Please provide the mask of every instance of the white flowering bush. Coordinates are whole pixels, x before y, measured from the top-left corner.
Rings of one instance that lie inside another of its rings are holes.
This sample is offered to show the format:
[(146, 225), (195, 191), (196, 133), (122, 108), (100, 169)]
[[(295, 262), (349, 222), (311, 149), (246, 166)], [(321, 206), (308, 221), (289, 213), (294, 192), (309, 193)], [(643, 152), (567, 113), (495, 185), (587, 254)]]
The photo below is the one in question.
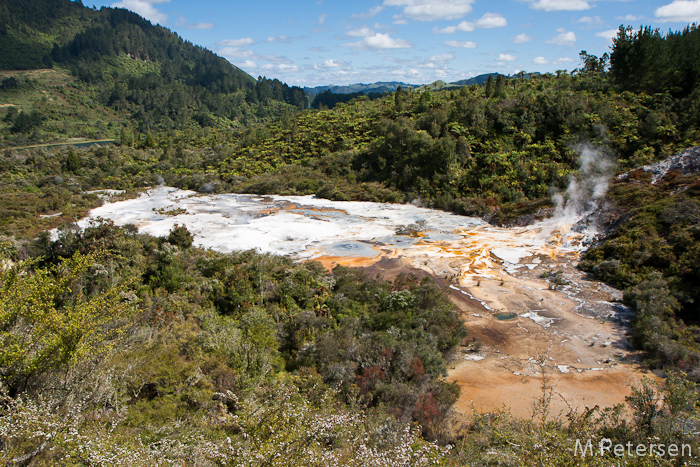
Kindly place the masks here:
[(142, 466), (167, 465), (221, 465), (242, 467), (265, 466), (298, 466), (417, 467), (439, 465), (449, 450), (421, 440), (418, 427), (404, 424), (388, 444), (376, 442), (372, 434), (372, 420), (364, 413), (350, 413), (338, 407), (332, 393), (323, 394), (318, 404), (312, 403), (293, 386), (283, 385), (274, 389), (269, 389), (242, 404), (233, 393), (218, 394), (217, 400), (227, 400), (229, 406), (241, 406), (237, 413), (230, 413), (220, 401), (218, 416), (213, 418), (208, 428), (182, 435), (174, 433), (150, 443), (143, 440), (139, 429), (127, 426), (125, 414), (107, 410), (90, 409), (82, 404), (76, 404), (67, 411), (44, 399), (3, 396), (0, 417), (0, 461), (11, 464), (32, 460), (39, 465)]

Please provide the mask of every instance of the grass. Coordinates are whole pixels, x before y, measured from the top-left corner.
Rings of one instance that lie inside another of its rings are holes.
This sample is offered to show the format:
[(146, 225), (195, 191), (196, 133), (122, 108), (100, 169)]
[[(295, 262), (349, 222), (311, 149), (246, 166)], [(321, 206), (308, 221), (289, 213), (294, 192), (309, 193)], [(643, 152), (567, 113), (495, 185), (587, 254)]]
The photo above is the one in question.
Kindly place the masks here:
[[(0, 71), (0, 81), (12, 76), (20, 82), (20, 90), (0, 90), (0, 147), (17, 146), (63, 142), (71, 138), (84, 138), (93, 140), (112, 139), (119, 135), (121, 129), (127, 122), (127, 115), (120, 115), (97, 102), (97, 90), (83, 83), (76, 83), (76, 79), (65, 70), (59, 69), (44, 69), (20, 71)], [(15, 134), (10, 131), (12, 123), (4, 120), (11, 107), (16, 107), (22, 112), (40, 111), (44, 118), (41, 125), (30, 134)]]

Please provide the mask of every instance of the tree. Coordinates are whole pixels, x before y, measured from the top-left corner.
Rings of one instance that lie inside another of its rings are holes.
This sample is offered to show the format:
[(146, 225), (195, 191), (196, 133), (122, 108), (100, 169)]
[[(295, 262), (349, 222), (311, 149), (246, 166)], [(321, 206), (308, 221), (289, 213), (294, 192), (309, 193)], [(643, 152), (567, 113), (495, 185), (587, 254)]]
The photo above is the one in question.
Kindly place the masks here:
[(144, 143), (144, 147), (149, 148), (153, 148), (157, 147), (157, 144), (155, 139), (150, 131), (146, 133), (146, 137)]
[(12, 123), (19, 113), (19, 111), (18, 107), (14, 106), (10, 106), (8, 109), (3, 121), (7, 123)]
[(395, 93), (394, 98), (395, 108), (397, 112), (401, 112), (403, 109), (403, 92), (401, 86), (399, 85), (396, 90)]
[(23, 111), (16, 115), (12, 126), (10, 130), (14, 133), (27, 133), (38, 127), (42, 123), (43, 117), (42, 113), (36, 109), (30, 112)]
[(68, 154), (65, 165), (65, 169), (71, 172), (75, 172), (81, 168), (82, 164), (79, 155), (72, 149), (74, 148), (69, 148)]
[(495, 84), (495, 89), (493, 95), (495, 97), (501, 99), (506, 97), (505, 90), (505, 78), (503, 75), (499, 74), (496, 79)]
[(0, 84), (0, 90), (13, 90), (19, 88), (19, 81), (14, 77), (9, 77), (4, 79), (3, 79), (1, 83)]
[(494, 84), (492, 75), (489, 75), (488, 79), (485, 86), (485, 94), (487, 98), (491, 98), (493, 91), (493, 86)]
[(189, 231), (186, 226), (182, 225), (175, 224), (169, 235), (166, 240), (169, 243), (184, 249), (190, 247), (193, 243), (193, 235)]
[(700, 31), (695, 24), (680, 32), (669, 32), (665, 37), (659, 30), (646, 26), (634, 31), (629, 27), (620, 27), (617, 37), (613, 39), (612, 52), (610, 56), (610, 68), (611, 74), (616, 83), (626, 90), (651, 93), (668, 92), (675, 96), (684, 97), (692, 93), (699, 83), (700, 66), (697, 59), (700, 42)]
[(60, 372), (89, 360), (108, 353), (122, 333), (126, 324), (123, 320), (132, 310), (131, 302), (120, 297), (124, 287), (113, 286), (87, 297), (79, 284), (98, 262), (107, 256), (103, 253), (84, 255), (77, 253), (71, 258), (62, 260), (55, 266), (48, 268), (35, 268), (39, 260), (33, 259), (25, 260), (12, 264), (4, 263), (0, 268), (0, 381), (14, 394), (25, 391), (37, 377), (49, 373)]
[(123, 127), (120, 134), (119, 143), (122, 146), (133, 147), (134, 143), (134, 137), (132, 132), (128, 129), (124, 127)]
[(609, 65), (609, 56), (606, 52), (603, 56), (599, 58), (597, 56), (589, 54), (584, 50), (580, 52), (579, 56), (583, 66), (580, 71), (584, 73), (605, 73)]

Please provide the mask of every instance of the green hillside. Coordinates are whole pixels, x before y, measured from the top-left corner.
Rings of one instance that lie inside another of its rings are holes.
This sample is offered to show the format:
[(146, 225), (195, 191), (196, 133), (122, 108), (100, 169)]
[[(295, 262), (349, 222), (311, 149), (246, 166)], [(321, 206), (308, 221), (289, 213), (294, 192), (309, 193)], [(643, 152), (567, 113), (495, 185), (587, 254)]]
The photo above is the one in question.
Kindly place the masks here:
[(0, 147), (27, 145), (33, 143), (59, 141), (67, 141), (73, 138), (102, 139), (118, 137), (122, 128), (131, 126), (130, 114), (102, 105), (96, 95), (96, 88), (80, 81), (65, 70), (57, 69), (41, 69), (37, 70), (9, 71), (0, 72)]
[[(246, 187), (266, 192), (285, 191), (303, 193), (313, 192), (336, 199), (377, 199), (368, 188), (377, 184), (394, 193), (386, 199), (410, 201), (418, 198), (426, 205), (498, 219), (509, 207), (549, 199), (550, 187), (565, 188), (569, 174), (577, 169), (577, 144), (591, 142), (606, 148), (614, 154), (619, 171), (665, 158), (696, 143), (699, 136), (693, 99), (673, 99), (663, 94), (652, 95), (617, 92), (606, 76), (584, 72), (572, 75), (534, 77), (530, 79), (496, 79), (492, 86), (462, 87), (459, 91), (403, 92), (372, 101), (362, 98), (329, 110), (301, 113), (292, 118), (271, 123), (265, 129), (244, 132), (234, 148), (232, 157), (221, 166), (225, 175), (251, 177), (264, 173), (257, 188), (254, 184)], [(318, 193), (325, 184), (331, 187)]]
[[(142, 132), (201, 127), (237, 128), (278, 116), (281, 112), (307, 108), (307, 100), (301, 88), (291, 87), (277, 80), (254, 79), (212, 52), (183, 40), (176, 34), (163, 27), (154, 25), (135, 14), (123, 9), (103, 8), (98, 11), (83, 7), (81, 3), (68, 0), (24, 0), (19, 2), (4, 0), (0, 3), (0, 70), (33, 70), (51, 68), (69, 71), (77, 80), (72, 84), (84, 94), (83, 99), (110, 110)], [(41, 141), (50, 136), (32, 133), (45, 120), (57, 120), (56, 115), (37, 115), (32, 125), (21, 127), (15, 126), (13, 132), (28, 134), (30, 141)], [(7, 79), (0, 92), (8, 93), (18, 89), (12, 76), (4, 75)], [(21, 84), (38, 92), (53, 92), (51, 88), (42, 88), (46, 83), (30, 83), (25, 80)], [(2, 104), (12, 103), (11, 96), (1, 95)], [(75, 112), (85, 112), (84, 106), (77, 106)], [(110, 136), (119, 136), (119, 127)]]

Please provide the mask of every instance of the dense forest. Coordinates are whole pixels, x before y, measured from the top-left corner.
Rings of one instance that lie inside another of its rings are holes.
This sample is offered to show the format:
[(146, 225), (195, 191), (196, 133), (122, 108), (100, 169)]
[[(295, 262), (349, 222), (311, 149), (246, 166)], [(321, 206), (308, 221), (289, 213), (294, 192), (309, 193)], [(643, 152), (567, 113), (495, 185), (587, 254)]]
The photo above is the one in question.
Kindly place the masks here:
[(670, 31), (665, 36), (657, 29), (644, 27), (635, 32), (632, 28), (621, 27), (614, 41), (612, 53), (610, 57), (611, 68), (610, 73), (613, 80), (621, 89), (649, 94), (668, 93), (675, 97), (697, 96), (700, 73), (700, 64), (697, 59), (700, 48), (700, 34), (697, 29), (697, 25), (693, 24), (678, 32)]
[[(326, 110), (298, 114), (295, 119), (282, 119), (265, 127), (244, 131), (223, 171), (234, 176), (252, 177), (264, 172), (257, 186), (252, 182), (247, 188), (263, 192), (311, 192), (335, 199), (420, 200), (426, 205), (499, 220), (511, 207), (548, 200), (551, 187), (564, 188), (570, 174), (577, 169), (577, 145), (588, 141), (614, 153), (618, 170), (625, 170), (665, 158), (693, 144), (698, 140), (697, 98), (675, 99), (667, 94), (618, 93), (606, 76), (594, 71), (581, 71), (571, 75), (534, 77), (527, 79), (500, 77), (481, 86), (464, 87), (460, 90), (429, 93), (397, 92), (387, 98), (369, 102), (364, 98)], [(390, 192), (384, 199), (372, 192), (377, 185)]]
[(0, 61), (0, 69), (12, 70), (60, 67), (67, 69), (84, 83), (93, 85), (96, 100), (106, 107), (128, 112), (135, 125), (142, 130), (159, 130), (197, 125), (212, 126), (218, 122), (227, 127), (247, 124), (276, 115), (280, 106), (273, 103), (283, 103), (291, 108), (304, 109), (309, 105), (302, 88), (288, 86), (278, 80), (261, 77), (256, 80), (207, 49), (191, 44), (165, 28), (153, 25), (133, 12), (117, 8), (102, 8), (98, 11), (83, 7), (81, 3), (68, 0), (35, 0), (18, 2), (3, 0), (0, 4), (0, 47), (3, 51)]
[[(656, 184), (639, 168), (700, 144), (700, 91), (697, 80), (699, 32), (695, 26), (665, 35), (655, 30), (621, 28), (608, 58), (581, 53), (581, 67), (571, 73), (492, 78), (457, 90), (415, 92), (403, 90), (380, 96), (361, 96), (310, 110), (301, 90), (274, 80), (252, 79), (214, 55), (124, 10), (106, 8), (96, 11), (66, 0), (0, 1), (0, 68), (25, 69), (1, 74), (1, 110), (0, 207), (0, 460), (11, 465), (317, 465), (382, 466), (469, 465), (606, 466), (621, 460), (610, 456), (573, 457), (571, 440), (609, 438), (615, 443), (691, 443), (696, 453), (698, 416), (696, 383), (700, 378), (699, 252), (700, 194), (697, 175), (669, 174)], [(533, 402), (532, 418), (520, 421), (504, 410), (476, 415), (464, 427), (451, 426), (450, 409), (460, 390), (442, 379), (454, 349), (469, 339), (448, 297), (433, 280), (404, 275), (388, 282), (345, 267), (333, 269), (250, 251), (222, 254), (193, 247), (190, 231), (178, 225), (163, 239), (103, 221), (80, 231), (73, 223), (103, 201), (94, 189), (121, 189), (125, 198), (158, 183), (199, 191), (309, 194), (339, 200), (409, 201), (506, 224), (530, 221), (552, 213), (551, 193), (579, 174), (577, 146), (592, 142), (614, 161), (614, 171), (629, 173), (615, 180), (603, 205), (607, 234), (584, 257), (580, 267), (625, 291), (625, 303), (634, 309), (633, 338), (649, 364), (668, 371), (663, 390), (648, 382), (633, 388), (628, 404), (606, 409), (595, 407), (557, 417), (549, 412), (552, 393), (544, 378), (542, 397)], [(29, 143), (81, 134), (117, 139), (111, 146), (16, 148)], [(654, 459), (655, 465), (679, 465), (693, 458)], [(627, 455), (625, 465), (648, 465), (648, 459)]]

